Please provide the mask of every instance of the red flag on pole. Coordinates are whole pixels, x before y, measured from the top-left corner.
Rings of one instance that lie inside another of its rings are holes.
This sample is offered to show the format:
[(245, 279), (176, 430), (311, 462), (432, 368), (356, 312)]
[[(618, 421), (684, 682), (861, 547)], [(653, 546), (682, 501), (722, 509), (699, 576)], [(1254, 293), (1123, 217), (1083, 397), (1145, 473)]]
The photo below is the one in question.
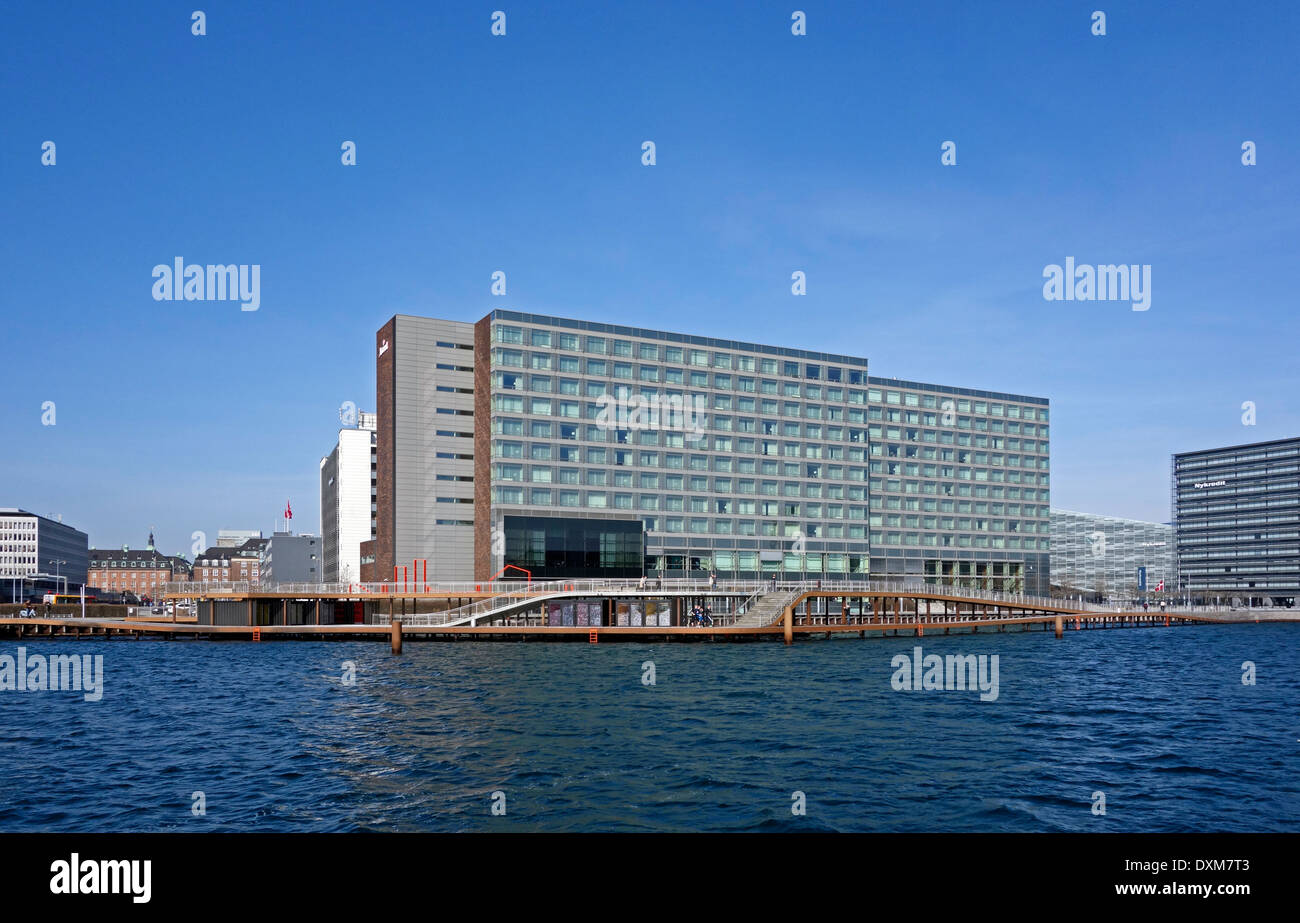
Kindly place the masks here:
[(292, 519), (292, 512), (290, 503), (287, 499), (286, 504), (285, 516), (286, 520)]

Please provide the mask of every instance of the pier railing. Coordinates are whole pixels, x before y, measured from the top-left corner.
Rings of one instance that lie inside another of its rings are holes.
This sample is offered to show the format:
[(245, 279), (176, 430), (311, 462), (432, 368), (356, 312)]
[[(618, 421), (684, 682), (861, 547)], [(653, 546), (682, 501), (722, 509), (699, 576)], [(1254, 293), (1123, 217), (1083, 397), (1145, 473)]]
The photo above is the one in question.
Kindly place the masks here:
[[(656, 595), (745, 596), (736, 611), (749, 611), (765, 594), (776, 590), (851, 596), (900, 594), (952, 598), (1025, 609), (1069, 610), (1101, 613), (1132, 609), (1132, 603), (1087, 603), (1067, 598), (1049, 597), (914, 580), (900, 581), (850, 580), (745, 581), (647, 577), (622, 579), (470, 582), (284, 583), (265, 585), (247, 581), (208, 583), (193, 581), (167, 583), (165, 593), (170, 596), (189, 597), (254, 594), (288, 597), (336, 596), (355, 599), (492, 594), (467, 605), (417, 618), (437, 617), (439, 624), (449, 619), (474, 618), (519, 601), (551, 595)], [(1170, 604), (1165, 611), (1206, 612), (1228, 611), (1229, 606), (1194, 606)]]
[[(743, 583), (690, 580), (568, 580), (536, 582), (459, 607), (438, 612), (401, 616), (402, 622), (412, 625), (445, 625), (454, 622), (472, 621), (529, 604), (541, 605), (550, 599), (589, 596), (720, 595), (732, 596), (749, 592), (760, 593), (763, 585), (756, 582)], [(391, 618), (385, 613), (376, 613), (376, 621), (386, 624)], [(715, 620), (722, 618), (720, 613)]]

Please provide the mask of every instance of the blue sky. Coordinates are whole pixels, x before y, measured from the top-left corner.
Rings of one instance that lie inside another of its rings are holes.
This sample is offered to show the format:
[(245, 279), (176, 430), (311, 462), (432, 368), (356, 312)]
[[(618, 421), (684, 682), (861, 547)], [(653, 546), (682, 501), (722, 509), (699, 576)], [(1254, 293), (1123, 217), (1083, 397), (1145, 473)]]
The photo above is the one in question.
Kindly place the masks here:
[[(1054, 506), (1165, 522), (1170, 452), (1300, 434), (1296, 346), (1298, 34), (1297, 4), (995, 2), (806, 4), (808, 36), (790, 35), (791, 3), (206, 3), (207, 36), (190, 35), (190, 4), (103, 4), (72, 12), (34, 3), (7, 10), (0, 67), (0, 307), (8, 371), (0, 415), (0, 503), (63, 516), (99, 545), (142, 544), (152, 524), (164, 551), (187, 554), (193, 530), (271, 528), (289, 498), (300, 530), (317, 531), (317, 462), (334, 445), (341, 402), (374, 407), (374, 331), (395, 312), (473, 320), (498, 307), (868, 356), (873, 374), (1050, 397)], [(261, 309), (242, 313), (235, 302), (154, 302), (151, 267), (174, 260), (261, 265)], [(1153, 297), (1146, 313), (1119, 302), (1045, 302), (1042, 268), (1070, 256), (1082, 263), (1151, 264)], [(1107, 36), (1092, 36), (1089, 16), (1098, 6), (1107, 12)], [(507, 272), (508, 297), (490, 296), (492, 271)], [(490, 13), (505, 9), (507, 36), (490, 36)], [(957, 166), (939, 165), (943, 141), (957, 142)], [(807, 272), (808, 295), (790, 294), (792, 271)], [(357, 166), (340, 165), (342, 141), (357, 143)], [(1258, 166), (1240, 164), (1244, 140), (1258, 144)], [(641, 166), (642, 141), (656, 142), (657, 165)], [(56, 141), (57, 165), (40, 165), (44, 140)], [(1243, 401), (1256, 402), (1257, 425), (1241, 425)], [(56, 426), (42, 426), (42, 402), (56, 402)]]

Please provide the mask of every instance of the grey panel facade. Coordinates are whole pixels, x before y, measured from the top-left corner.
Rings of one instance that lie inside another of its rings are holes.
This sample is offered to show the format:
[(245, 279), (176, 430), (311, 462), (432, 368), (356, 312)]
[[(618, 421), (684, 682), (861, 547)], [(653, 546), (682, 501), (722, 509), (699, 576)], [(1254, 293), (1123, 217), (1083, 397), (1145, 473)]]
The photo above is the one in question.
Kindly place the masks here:
[(293, 535), (277, 532), (272, 535), (262, 552), (260, 566), (260, 580), (265, 585), (292, 583), (321, 583), (323, 574), (322, 543), (317, 535)]
[(1260, 605), (1292, 605), (1300, 591), (1300, 437), (1177, 454), (1172, 458), (1172, 505), (1174, 510), (1180, 578), (1183, 590), (1195, 597), (1232, 596)]
[(473, 389), (474, 327), (471, 323), (398, 315), (396, 319), (396, 351), (394, 425), (394, 556), (398, 568), (406, 567), (426, 569), (429, 580), (470, 580), (473, 576), (473, 438), (475, 422)]

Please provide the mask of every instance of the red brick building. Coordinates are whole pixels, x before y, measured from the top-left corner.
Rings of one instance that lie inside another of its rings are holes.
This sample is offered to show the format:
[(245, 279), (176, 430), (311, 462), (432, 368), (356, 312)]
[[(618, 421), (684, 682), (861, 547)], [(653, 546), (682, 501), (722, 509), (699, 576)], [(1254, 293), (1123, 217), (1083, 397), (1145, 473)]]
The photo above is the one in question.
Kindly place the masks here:
[(189, 581), (191, 570), (189, 562), (182, 557), (163, 555), (151, 545), (145, 549), (90, 549), (87, 582), (89, 588), (107, 601), (124, 598), (128, 593), (138, 599), (159, 599), (169, 581)]

